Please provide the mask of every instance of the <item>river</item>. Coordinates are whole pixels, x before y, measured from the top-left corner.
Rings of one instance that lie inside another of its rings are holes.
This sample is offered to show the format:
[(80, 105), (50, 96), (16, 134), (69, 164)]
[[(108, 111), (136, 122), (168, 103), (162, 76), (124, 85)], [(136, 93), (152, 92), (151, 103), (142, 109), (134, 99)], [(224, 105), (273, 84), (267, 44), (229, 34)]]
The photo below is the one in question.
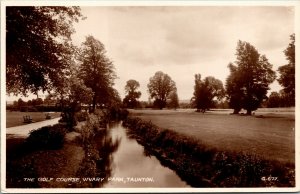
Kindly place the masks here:
[[(182, 181), (180, 177), (172, 170), (163, 166), (155, 156), (149, 155), (142, 145), (138, 144), (136, 140), (128, 137), (126, 133), (126, 129), (119, 123), (113, 123), (109, 125), (108, 129), (95, 135), (96, 146), (99, 151), (101, 160), (97, 164), (98, 171), (102, 177), (105, 177), (106, 181), (95, 187), (114, 188), (134, 188), (143, 187), (162, 188), (167, 187), (177, 188), (190, 187), (186, 182)], [(58, 123), (59, 118), (53, 119), (20, 126), (12, 127), (6, 129), (7, 138), (26, 138), (31, 130), (40, 128), (44, 126), (51, 125)]]
[(102, 187), (111, 188), (115, 188), (124, 187), (128, 188), (133, 187), (191, 187), (185, 183), (187, 182), (182, 181), (176, 173), (170, 169), (161, 165), (160, 161), (154, 156), (148, 155), (143, 146), (137, 143), (135, 139), (130, 139), (126, 134), (126, 130), (119, 122), (114, 124), (110, 125), (108, 134), (112, 139), (114, 141), (119, 141), (119, 145), (116, 151), (112, 153), (111, 167), (112, 167), (111, 177), (108, 177), (109, 181)]

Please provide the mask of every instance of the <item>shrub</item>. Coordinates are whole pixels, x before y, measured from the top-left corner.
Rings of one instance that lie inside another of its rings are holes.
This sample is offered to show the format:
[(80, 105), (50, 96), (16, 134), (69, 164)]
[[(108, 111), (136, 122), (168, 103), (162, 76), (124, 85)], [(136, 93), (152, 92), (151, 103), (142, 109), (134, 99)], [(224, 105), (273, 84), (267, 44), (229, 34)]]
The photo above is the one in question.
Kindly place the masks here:
[(58, 149), (62, 147), (64, 142), (64, 137), (67, 131), (65, 125), (59, 124), (58, 124), (51, 126), (47, 126), (34, 130), (31, 131), (29, 136), (26, 140), (26, 144), (32, 148), (37, 149)]
[(88, 116), (88, 114), (89, 113), (85, 112), (79, 111), (81, 112), (77, 112), (75, 115), (77, 121), (79, 122), (86, 121)]

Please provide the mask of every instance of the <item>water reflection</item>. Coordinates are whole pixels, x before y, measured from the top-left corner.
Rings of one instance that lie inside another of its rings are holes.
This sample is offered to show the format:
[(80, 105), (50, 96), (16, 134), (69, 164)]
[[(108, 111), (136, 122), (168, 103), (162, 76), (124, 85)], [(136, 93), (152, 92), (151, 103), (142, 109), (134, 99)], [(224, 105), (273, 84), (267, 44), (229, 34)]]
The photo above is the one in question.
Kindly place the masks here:
[(113, 168), (111, 164), (112, 164), (113, 158), (112, 154), (118, 149), (121, 139), (121, 138), (112, 139), (112, 138), (109, 133), (110, 131), (107, 129), (101, 129), (95, 134), (94, 141), (94, 147), (97, 151), (99, 155), (98, 154), (99, 157), (97, 161), (96, 159), (96, 177), (99, 177), (103, 178), (103, 181), (97, 181), (93, 182), (93, 187), (103, 187), (103, 185), (107, 182), (109, 177), (111, 177), (112, 170)]
[(125, 130), (120, 123), (115, 123), (109, 126), (110, 134), (106, 134), (111, 138), (112, 142), (116, 141), (120, 143), (119, 144), (116, 151), (112, 153), (112, 157), (110, 157), (113, 163), (109, 166), (112, 168), (108, 177), (108, 180), (104, 187), (116, 188), (117, 187), (157, 187), (191, 187), (188, 185), (179, 178), (175, 172), (161, 165), (159, 161), (155, 157), (151, 157), (150, 153), (144, 149), (144, 147), (140, 145), (133, 139), (127, 137)]

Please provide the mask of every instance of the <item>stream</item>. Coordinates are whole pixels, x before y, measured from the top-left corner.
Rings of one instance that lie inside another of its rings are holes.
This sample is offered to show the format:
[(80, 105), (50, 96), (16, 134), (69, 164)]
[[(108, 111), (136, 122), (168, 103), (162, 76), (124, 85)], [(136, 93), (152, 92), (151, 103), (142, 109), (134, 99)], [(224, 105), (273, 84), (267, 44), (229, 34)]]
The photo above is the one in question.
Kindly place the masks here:
[(111, 188), (124, 187), (128, 188), (133, 187), (191, 187), (185, 183), (187, 182), (182, 181), (178, 175), (173, 171), (166, 167), (162, 166), (158, 159), (154, 156), (149, 155), (142, 145), (138, 144), (135, 139), (130, 139), (126, 134), (126, 129), (122, 127), (121, 123), (110, 124), (107, 135), (111, 137), (112, 142), (118, 141), (118, 146), (116, 150), (111, 153), (111, 177), (108, 177), (108, 182), (102, 187)]
[[(109, 124), (109, 125), (107, 130), (99, 131), (95, 136), (95, 148), (99, 151), (101, 160), (98, 161), (97, 166), (97, 170), (100, 176), (105, 178), (106, 181), (101, 182), (93, 187), (116, 188), (120, 188), (155, 187), (159, 188), (168, 187), (176, 188), (191, 187), (172, 170), (163, 166), (155, 156), (150, 155), (148, 151), (134, 139), (130, 138), (126, 133), (126, 129), (121, 124), (121, 122), (117, 122)], [(59, 118), (9, 128), (6, 129), (7, 138), (26, 138), (31, 130), (40, 128), (47, 125), (52, 125), (58, 123)]]

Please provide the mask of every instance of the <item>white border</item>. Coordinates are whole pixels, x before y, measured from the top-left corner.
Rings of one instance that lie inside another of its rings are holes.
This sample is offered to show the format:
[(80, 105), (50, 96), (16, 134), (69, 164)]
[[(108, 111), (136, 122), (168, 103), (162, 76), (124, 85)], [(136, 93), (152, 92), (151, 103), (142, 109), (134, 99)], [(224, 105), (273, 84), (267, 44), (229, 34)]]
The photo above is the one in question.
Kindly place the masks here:
[[(296, 95), (295, 134), (296, 141), (295, 142), (295, 152), (296, 158), (295, 162), (296, 180), (296, 187), (292, 188), (108, 188), (94, 188), (58, 189), (12, 189), (5, 188), (6, 172), (6, 109), (5, 111), (6, 103), (6, 88), (5, 84), (6, 79), (5, 72), (5, 51), (6, 47), (5, 36), (5, 7), (18, 5), (19, 6), (39, 5), (48, 6), (64, 6), (68, 5), (85, 6), (183, 6), (254, 6), (295, 6), (295, 23), (296, 45), (296, 62), (299, 66), (299, 59), (300, 61), (299, 53), (297, 48), (300, 48), (299, 39), (300, 41), (300, 30), (299, 26), (300, 22), (300, 0), (290, 1), (279, 0), (277, 1), (232, 1), (179, 1), (26, 1), (2, 0), (1, 3), (1, 78), (1, 153), (1, 192), (6, 193), (71, 193), (95, 193), (100, 192), (111, 193), (118, 192), (127, 193), (138, 192), (142, 193), (157, 192), (234, 192), (300, 192), (299, 177), (299, 132), (299, 124), (298, 115), (300, 102), (298, 98), (299, 84), (300, 78), (296, 76)], [(298, 75), (299, 69), (296, 65), (296, 75)]]

